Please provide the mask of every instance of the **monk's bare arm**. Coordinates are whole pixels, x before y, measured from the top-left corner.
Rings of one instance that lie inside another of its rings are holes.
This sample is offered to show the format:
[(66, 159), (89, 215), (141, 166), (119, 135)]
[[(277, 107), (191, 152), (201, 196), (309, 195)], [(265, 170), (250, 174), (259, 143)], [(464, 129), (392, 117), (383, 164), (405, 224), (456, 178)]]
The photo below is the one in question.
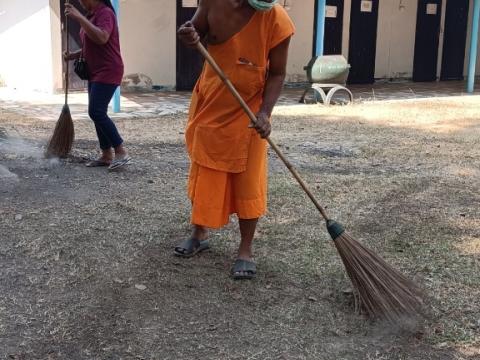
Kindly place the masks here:
[(286, 70), (288, 58), (288, 51), (290, 42), (290, 38), (288, 38), (271, 50), (269, 56), (269, 70), (263, 97), (263, 103), (260, 111), (266, 114), (270, 117), (274, 107), (281, 93), (286, 75)]
[(271, 130), (269, 119), (270, 118), (274, 107), (281, 93), (286, 75), (286, 69), (288, 57), (288, 51), (290, 42), (290, 38), (288, 38), (270, 51), (269, 58), (269, 70), (263, 97), (263, 102), (260, 110), (257, 116), (257, 124), (255, 128), (263, 138), (268, 137)]
[(177, 32), (178, 36), (182, 42), (186, 45), (190, 47), (194, 47), (208, 32), (209, 27), (208, 24), (208, 10), (211, 4), (209, 3), (213, 0), (200, 0), (196, 11), (192, 19), (184, 24), (179, 28)]

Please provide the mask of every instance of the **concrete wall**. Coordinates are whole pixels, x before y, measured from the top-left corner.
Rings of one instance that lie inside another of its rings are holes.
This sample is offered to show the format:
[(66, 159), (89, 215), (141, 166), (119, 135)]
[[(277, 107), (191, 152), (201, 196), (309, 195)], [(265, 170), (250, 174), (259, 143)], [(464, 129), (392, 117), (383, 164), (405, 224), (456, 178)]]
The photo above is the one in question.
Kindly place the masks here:
[[(176, 7), (175, 0), (120, 0), (120, 37), (122, 54), (125, 65), (125, 78), (141, 79), (140, 86), (147, 86), (150, 90), (152, 85), (161, 85), (175, 87), (176, 59)], [(61, 45), (61, 35), (60, 0), (48, 0), (50, 4), (51, 51), (52, 57), (52, 88), (56, 90), (62, 89), (63, 83)]]
[(143, 79), (151, 79), (153, 85), (174, 86), (176, 77), (176, 0), (120, 0), (120, 34), (122, 53), (125, 65), (125, 75), (144, 75)]
[[(377, 49), (375, 78), (403, 78), (412, 76), (415, 39), (415, 32), (418, 0), (379, 0), (379, 18), (377, 36)], [(297, 33), (292, 42), (288, 71), (290, 80), (303, 80), (303, 68), (305, 60), (310, 58), (313, 38), (314, 6), (314, 0), (290, 0), (290, 14), (297, 27)], [(342, 54), (347, 60), (349, 55), (350, 20), (351, 6), (351, 0), (344, 0), (343, 32), (342, 41)]]
[[(418, 0), (379, 0), (379, 16), (377, 38), (377, 48), (376, 59), (375, 78), (379, 79), (384, 78), (411, 78), (413, 71), (413, 66), (415, 39), (416, 23), (418, 4)], [(348, 60), (348, 55), (350, 24), (349, 24), (351, 4), (351, 0), (344, 0), (345, 11), (344, 16), (343, 43), (343, 54)], [(441, 22), (438, 56), (438, 65), (437, 76), (440, 77), (442, 61), (446, 2), (456, 0), (444, 0), (440, 10), (442, 15)], [(465, 62), (465, 74), (467, 73), (468, 59), (468, 54), (473, 7), (473, 0), (470, 0), (470, 5)], [(480, 73), (480, 62), (477, 62), (477, 73)], [(480, 46), (478, 52), (478, 57), (480, 60)]]
[[(121, 8), (120, 19), (120, 33), (122, 52), (125, 64), (125, 76), (134, 78), (141, 73), (144, 80), (150, 79), (153, 85), (175, 86), (176, 72), (176, 0), (122, 0), (120, 4)], [(285, 0), (285, 6), (295, 24), (297, 32), (292, 41), (289, 55), (288, 72), (288, 81), (297, 81), (305, 79), (305, 72), (303, 68), (311, 58), (313, 35), (314, 7), (314, 0)], [(284, 0), (280, 0), (282, 5)]]
[(289, 55), (289, 59), (287, 71), (288, 74), (287, 81), (302, 81), (306, 80), (305, 70), (302, 69), (308, 63), (312, 56), (314, 17), (314, 0), (289, 0), (286, 5), (286, 9), (290, 16), (296, 27), (296, 33), (291, 42)]
[[(121, 9), (120, 26), (122, 51), (126, 65), (125, 74), (130, 75), (144, 74), (154, 85), (175, 86), (176, 40), (175, 34), (176, 22), (176, 0), (120, 0)], [(375, 78), (407, 78), (412, 77), (418, 0), (380, 0)], [(315, 0), (280, 0), (279, 4), (284, 4), (296, 27), (296, 33), (291, 42), (287, 81), (305, 81), (305, 73), (303, 68), (311, 58), (313, 37), (314, 7)], [(351, 0), (344, 0), (344, 18), (342, 48), (342, 55), (348, 59)], [(443, 43), (443, 33), (446, 1), (456, 0), (444, 0), (442, 6), (442, 18), (438, 59), (438, 74), (440, 74)], [(466, 65), (468, 60), (468, 43), (465, 58)], [(472, 9), (471, 7), (469, 25), (470, 30)], [(480, 61), (476, 69), (480, 71)]]
[[(415, 39), (415, 32), (418, 0), (379, 0), (379, 19), (377, 37), (376, 69), (375, 78), (388, 78), (411, 77), (413, 72), (413, 63)], [(290, 0), (289, 13), (297, 28), (297, 32), (292, 41), (288, 70), (288, 81), (304, 80), (304, 74), (303, 67), (311, 56), (313, 37), (314, 11), (314, 0)], [(342, 43), (342, 54), (347, 60), (349, 55), (350, 20), (351, 6), (351, 0), (344, 0), (343, 30)]]
[(49, 0), (50, 6), (50, 24), (51, 32), (50, 30), (51, 42), (52, 70), (52, 75), (53, 89), (51, 90), (58, 91), (63, 91), (63, 70), (62, 47), (62, 31), (61, 27), (60, 4), (59, 0)]
[[(8, 86), (32, 90), (49, 91), (62, 88), (61, 40), (59, 0), (29, 0), (29, 7), (16, 0), (0, 0), (0, 82)], [(176, 74), (176, 0), (121, 0), (120, 29), (122, 51), (126, 67), (124, 75), (140, 76), (144, 81), (148, 81), (153, 85), (174, 86)], [(413, 65), (417, 0), (380, 0), (375, 78), (411, 77)], [(303, 69), (311, 57), (313, 34), (314, 10), (314, 0), (280, 0), (281, 5), (285, 2), (286, 8), (295, 24), (297, 30), (291, 44), (288, 67), (288, 81), (305, 81), (305, 73)], [(344, 23), (342, 53), (348, 60), (351, 0), (344, 0)], [(465, 64), (465, 75), (467, 71), (468, 57), (468, 43), (470, 34), (473, 0), (469, 0), (471, 4)], [(441, 70), (444, 20), (443, 15), (439, 54), (439, 75)], [(441, 8), (444, 15), (446, 2), (456, 0), (445, 0)], [(476, 68), (480, 74), (480, 61)]]
[(4, 85), (14, 88), (51, 92), (53, 88), (53, 63), (52, 58), (51, 17), (49, 0), (28, 0), (28, 7), (24, 1), (0, 0), (0, 76)]
[[(121, 0), (120, 29), (122, 52), (126, 66), (125, 71), (126, 76), (142, 74), (155, 85), (174, 86), (176, 74), (176, 0)], [(397, 78), (412, 77), (413, 65), (416, 21), (418, 0), (380, 0), (375, 78)], [(313, 35), (314, 11), (314, 0), (280, 0), (279, 4), (284, 4), (296, 27), (296, 33), (291, 42), (287, 81), (302, 81), (306, 79), (303, 68), (311, 58)], [(348, 60), (351, 0), (344, 0), (344, 16), (342, 53)], [(442, 5), (442, 18), (438, 62), (438, 74), (440, 74), (443, 43), (444, 17), (446, 2), (456, 0), (443, 0)], [(470, 32), (473, 4), (471, 0), (469, 27)], [(468, 65), (468, 43), (467, 41), (466, 60), (465, 73)], [(59, 40), (52, 39), (53, 46), (59, 46)], [(13, 3), (13, 0), (0, 0), (0, 3)], [(55, 84), (58, 84), (59, 75), (55, 73)], [(480, 74), (480, 61), (476, 67)], [(57, 17), (53, 16), (52, 21), (58, 21)], [(54, 49), (54, 59), (58, 51)], [(43, 0), (31, 0), (38, 3)], [(58, 0), (49, 0), (55, 4)], [(59, 25), (52, 24), (52, 28)]]

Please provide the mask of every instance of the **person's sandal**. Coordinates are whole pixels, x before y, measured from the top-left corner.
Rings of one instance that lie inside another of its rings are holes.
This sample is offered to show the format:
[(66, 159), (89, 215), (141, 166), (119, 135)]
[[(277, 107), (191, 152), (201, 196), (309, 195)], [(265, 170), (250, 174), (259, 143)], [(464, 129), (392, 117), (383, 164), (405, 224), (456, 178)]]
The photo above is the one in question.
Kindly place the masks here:
[(234, 280), (249, 280), (253, 279), (256, 275), (256, 265), (254, 262), (240, 259), (237, 259), (234, 264), (233, 268), (232, 269), (232, 276)]
[(111, 171), (119, 168), (129, 163), (131, 159), (129, 156), (124, 156), (126, 157), (118, 158), (114, 159), (108, 168), (109, 171)]
[(99, 159), (94, 159), (86, 162), (85, 166), (88, 167), (109, 167), (111, 164), (111, 162), (106, 161)]
[(191, 238), (178, 245), (174, 250), (174, 255), (179, 257), (190, 258), (203, 251), (209, 249), (209, 244), (208, 240), (199, 241), (199, 240), (195, 238)]

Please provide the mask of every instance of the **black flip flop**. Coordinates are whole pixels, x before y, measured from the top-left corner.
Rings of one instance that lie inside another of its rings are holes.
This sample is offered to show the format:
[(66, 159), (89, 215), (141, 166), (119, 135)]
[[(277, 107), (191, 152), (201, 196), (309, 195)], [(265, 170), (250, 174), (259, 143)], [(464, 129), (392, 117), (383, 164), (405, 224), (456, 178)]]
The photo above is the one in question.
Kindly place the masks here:
[(84, 165), (87, 167), (106, 167), (110, 166), (110, 164), (112, 163), (108, 162), (98, 159), (92, 159), (94, 160), (90, 160)]
[(232, 269), (232, 276), (234, 280), (249, 280), (253, 279), (256, 275), (256, 265), (254, 262), (240, 259), (237, 259), (234, 264), (233, 268)]
[(189, 258), (194, 256), (200, 252), (209, 249), (209, 244), (208, 240), (200, 241), (195, 238), (191, 238), (178, 245), (174, 250), (174, 255), (180, 257)]

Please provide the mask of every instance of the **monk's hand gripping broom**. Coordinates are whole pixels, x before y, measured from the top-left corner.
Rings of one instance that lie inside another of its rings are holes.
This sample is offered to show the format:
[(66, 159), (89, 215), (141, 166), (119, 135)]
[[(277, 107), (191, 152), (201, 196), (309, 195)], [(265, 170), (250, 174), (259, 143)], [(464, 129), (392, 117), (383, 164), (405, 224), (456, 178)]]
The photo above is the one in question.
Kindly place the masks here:
[[(46, 148), (45, 155), (48, 157), (57, 157), (64, 158), (69, 154), (72, 148), (74, 139), (74, 126), (70, 110), (68, 104), (69, 76), (69, 60), (65, 60), (65, 102), (58, 120), (55, 127), (53, 134), (48, 143)], [(68, 16), (65, 19), (66, 47), (68, 57), (69, 50)], [(69, 4), (69, 0), (65, 1)]]
[[(339, 253), (354, 288), (355, 302), (357, 310), (363, 310), (373, 320), (384, 320), (396, 325), (403, 324), (407, 320), (415, 319), (421, 314), (422, 302), (422, 294), (418, 286), (384, 261), (380, 257), (347, 234), (343, 226), (330, 218), (291, 164), (272, 140), (268, 137), (266, 140), (282, 161), (314, 204), (326, 222), (327, 229)], [(222, 70), (200, 42), (195, 46), (219, 76), (246, 113), (254, 125), (257, 118)]]

